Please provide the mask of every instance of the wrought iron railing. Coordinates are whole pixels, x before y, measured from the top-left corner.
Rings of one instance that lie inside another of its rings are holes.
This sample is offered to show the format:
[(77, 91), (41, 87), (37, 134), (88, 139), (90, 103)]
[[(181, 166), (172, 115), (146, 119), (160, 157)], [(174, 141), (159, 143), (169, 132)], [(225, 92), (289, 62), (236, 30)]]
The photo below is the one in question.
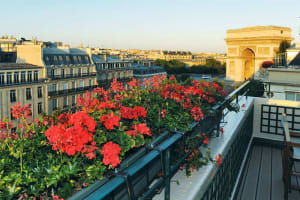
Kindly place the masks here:
[(15, 86), (22, 85), (29, 85), (41, 83), (44, 83), (46, 79), (39, 79), (37, 80), (26, 81), (22, 82), (24, 81), (20, 82), (16, 82), (6, 83), (2, 83), (0, 84), (0, 88), (3, 87)]
[(300, 108), (283, 106), (273, 105), (262, 104), (261, 107), (260, 133), (264, 133), (278, 135), (283, 135), (283, 131), (281, 123), (281, 117), (282, 113), (286, 113), (287, 117), (287, 120), (289, 124), (289, 129), (292, 131), (300, 131)]
[(77, 88), (67, 89), (63, 90), (51, 91), (48, 92), (48, 96), (51, 97), (61, 96), (70, 95), (78, 93), (83, 93), (81, 92), (89, 91), (97, 87), (98, 87), (98, 85), (94, 85), (94, 86), (81, 87)]
[(54, 75), (47, 77), (52, 80), (66, 79), (75, 78), (90, 77), (96, 76), (96, 72), (91, 72), (87, 73), (74, 74), (58, 75)]
[(253, 122), (253, 105), (251, 109), (248, 113), (243, 122), (241, 122), (241, 128), (239, 128), (235, 138), (231, 145), (228, 146), (227, 153), (222, 155), (223, 161), (210, 184), (201, 199), (204, 200), (217, 199), (215, 200), (224, 199), (230, 199), (240, 171), (241, 166), (243, 161), (252, 136)]

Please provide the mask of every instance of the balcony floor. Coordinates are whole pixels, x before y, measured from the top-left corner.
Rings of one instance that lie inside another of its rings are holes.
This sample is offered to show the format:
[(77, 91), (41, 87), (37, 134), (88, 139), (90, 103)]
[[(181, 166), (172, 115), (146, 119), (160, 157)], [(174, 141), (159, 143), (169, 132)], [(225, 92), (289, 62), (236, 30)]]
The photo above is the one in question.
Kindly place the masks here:
[[(254, 145), (250, 153), (243, 175), (239, 190), (238, 191), (237, 200), (284, 200), (284, 187), (282, 179), (282, 154), (280, 149), (272, 147), (259, 145)], [(300, 199), (300, 192), (293, 190), (289, 194), (289, 200), (293, 200)], [(293, 177), (292, 182), (293, 185), (300, 185), (300, 178), (296, 179), (297, 178)], [(300, 172), (300, 164), (298, 161), (295, 165), (296, 170)]]

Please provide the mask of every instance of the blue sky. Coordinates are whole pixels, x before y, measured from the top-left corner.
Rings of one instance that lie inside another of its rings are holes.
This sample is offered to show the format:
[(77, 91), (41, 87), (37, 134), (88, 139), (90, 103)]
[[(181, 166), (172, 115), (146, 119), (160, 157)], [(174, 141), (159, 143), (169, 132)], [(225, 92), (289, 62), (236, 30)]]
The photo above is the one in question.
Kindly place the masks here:
[(112, 48), (165, 49), (178, 50), (190, 50), (194, 52), (226, 52), (226, 45), (224, 41), (227, 29), (231, 29), (259, 25), (269, 25), (286, 26), (292, 28), (295, 41), (300, 42), (300, 0), (175, 0), (53, 0), (1, 0), (0, 25), (0, 35), (12, 35), (19, 38), (23, 37), (30, 39), (36, 36), (39, 40), (52, 41), (63, 41), (74, 46), (82, 42), (84, 46), (88, 45), (93, 47)]

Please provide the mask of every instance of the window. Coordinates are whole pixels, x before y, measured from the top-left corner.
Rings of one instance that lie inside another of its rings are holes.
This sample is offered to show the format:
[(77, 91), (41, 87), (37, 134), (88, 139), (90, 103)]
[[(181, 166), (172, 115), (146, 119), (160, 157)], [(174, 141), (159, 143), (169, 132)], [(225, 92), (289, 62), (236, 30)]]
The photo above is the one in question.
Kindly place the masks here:
[(91, 79), (90, 81), (89, 79), (89, 85), (91, 88), (92, 83)]
[(29, 100), (31, 99), (31, 88), (26, 88), (26, 99)]
[(42, 102), (38, 103), (38, 113), (39, 115), (42, 111), (42, 103), (40, 103)]
[(51, 78), (54, 79), (54, 74), (55, 76), (54, 69), (51, 69), (50, 74), (51, 72)]
[(7, 72), (7, 84), (11, 84), (12, 82), (11, 72)]
[(10, 90), (10, 102), (16, 102), (16, 90)]
[(55, 93), (56, 89), (56, 84), (53, 84), (52, 87), (52, 91), (54, 91)]
[(22, 71), (21, 74), (21, 83), (24, 83), (25, 81), (25, 71)]
[(64, 97), (63, 100), (63, 104), (64, 102), (63, 106), (66, 107), (67, 107), (67, 97)]
[(38, 98), (40, 98), (42, 97), (42, 87), (39, 87), (37, 88)]
[(77, 62), (77, 57), (75, 56), (73, 56), (73, 59), (76, 64)]
[(32, 71), (28, 71), (27, 74), (27, 82), (32, 82)]
[(61, 77), (64, 78), (65, 77), (65, 73), (64, 69), (61, 69)]
[(15, 127), (11, 129), (11, 133), (15, 133), (17, 129), (15, 128), (17, 127)]
[(81, 68), (78, 68), (78, 76), (81, 76)]
[(71, 67), (70, 72), (70, 77), (73, 77), (73, 69)]
[(59, 56), (59, 61), (62, 62), (63, 61), (63, 57), (61, 56)]
[(73, 81), (72, 84), (72, 89), (75, 89), (75, 81)]
[(16, 72), (14, 74), (14, 83), (19, 83), (19, 74), (20, 73)]
[(57, 56), (54, 56), (53, 58), (56, 63), (58, 61)]
[(0, 73), (0, 85), (4, 85), (4, 73)]
[(63, 90), (65, 94), (67, 91), (67, 83), (63, 83)]
[(57, 99), (53, 99), (52, 102), (53, 106), (53, 110), (56, 110), (57, 108)]
[(34, 81), (38, 81), (38, 71), (34, 71)]
[(70, 58), (69, 56), (66, 56), (66, 60), (69, 64)]
[(72, 106), (76, 105), (75, 104), (75, 96), (72, 96)]
[(83, 88), (83, 81), (80, 81), (80, 88)]
[(288, 92), (286, 92), (286, 100), (295, 101), (300, 101), (300, 93)]
[(13, 117), (12, 111), (12, 107), (11, 109), (11, 113), (10, 111), (11, 119), (12, 120), (16, 119)]

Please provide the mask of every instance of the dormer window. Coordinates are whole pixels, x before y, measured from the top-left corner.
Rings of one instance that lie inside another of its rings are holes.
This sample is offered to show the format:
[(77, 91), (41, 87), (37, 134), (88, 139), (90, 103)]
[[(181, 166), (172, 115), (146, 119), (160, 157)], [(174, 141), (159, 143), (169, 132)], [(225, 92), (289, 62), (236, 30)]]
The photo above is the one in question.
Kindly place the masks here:
[(63, 61), (63, 57), (61, 56), (59, 56), (59, 61), (62, 62)]
[(53, 58), (56, 63), (58, 61), (57, 56), (53, 56), (55, 57)]
[(49, 61), (49, 57), (47, 55), (45, 58), (46, 61)]

